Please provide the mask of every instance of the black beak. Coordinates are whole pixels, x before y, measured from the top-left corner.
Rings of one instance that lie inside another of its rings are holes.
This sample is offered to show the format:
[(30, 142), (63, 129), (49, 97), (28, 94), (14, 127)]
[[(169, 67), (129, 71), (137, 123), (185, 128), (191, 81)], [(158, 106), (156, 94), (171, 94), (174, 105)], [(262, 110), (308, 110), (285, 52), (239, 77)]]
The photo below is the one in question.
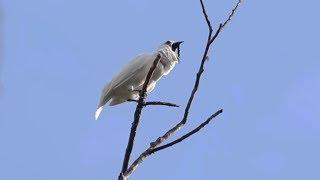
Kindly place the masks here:
[(172, 50), (175, 51), (178, 47), (179, 49), (180, 44), (184, 42), (185, 41), (177, 41), (179, 42), (174, 42), (172, 45)]

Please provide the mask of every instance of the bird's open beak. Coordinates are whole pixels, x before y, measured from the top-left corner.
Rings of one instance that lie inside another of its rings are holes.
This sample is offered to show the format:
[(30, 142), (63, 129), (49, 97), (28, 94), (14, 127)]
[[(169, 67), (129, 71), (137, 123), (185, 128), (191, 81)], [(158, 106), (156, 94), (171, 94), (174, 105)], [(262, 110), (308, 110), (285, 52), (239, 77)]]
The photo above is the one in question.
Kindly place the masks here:
[(177, 47), (185, 41), (177, 41), (179, 42), (175, 42), (171, 45), (173, 46), (177, 46)]
[(179, 42), (174, 42), (172, 45), (172, 50), (178, 54), (178, 62), (180, 62), (180, 58), (179, 60), (180, 56), (180, 47), (179, 47), (181, 43), (185, 42), (183, 41), (177, 41)]

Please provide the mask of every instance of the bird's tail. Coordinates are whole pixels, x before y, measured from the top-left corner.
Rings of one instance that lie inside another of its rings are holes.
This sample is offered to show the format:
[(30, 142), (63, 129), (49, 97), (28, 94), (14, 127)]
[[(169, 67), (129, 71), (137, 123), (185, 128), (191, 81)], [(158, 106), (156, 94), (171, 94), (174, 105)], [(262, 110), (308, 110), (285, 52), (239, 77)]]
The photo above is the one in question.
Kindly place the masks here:
[(101, 106), (96, 110), (95, 115), (95, 120), (98, 120), (98, 118), (103, 109), (104, 106)]
[(95, 113), (95, 120), (97, 120), (103, 109), (105, 104), (111, 99), (111, 89), (110, 82), (102, 91), (98, 107)]

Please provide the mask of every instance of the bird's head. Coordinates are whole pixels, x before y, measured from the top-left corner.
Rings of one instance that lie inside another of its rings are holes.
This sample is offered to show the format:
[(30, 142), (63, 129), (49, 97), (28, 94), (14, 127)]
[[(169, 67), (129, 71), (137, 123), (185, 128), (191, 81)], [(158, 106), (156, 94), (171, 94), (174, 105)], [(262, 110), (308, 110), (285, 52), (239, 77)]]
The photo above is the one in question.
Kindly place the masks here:
[(182, 41), (173, 41), (169, 40), (167, 41), (163, 44), (160, 46), (160, 50), (163, 50), (168, 52), (169, 53), (168, 55), (170, 56), (169, 54), (172, 54), (175, 56), (173, 58), (177, 60), (178, 62), (180, 58), (180, 44), (184, 42)]

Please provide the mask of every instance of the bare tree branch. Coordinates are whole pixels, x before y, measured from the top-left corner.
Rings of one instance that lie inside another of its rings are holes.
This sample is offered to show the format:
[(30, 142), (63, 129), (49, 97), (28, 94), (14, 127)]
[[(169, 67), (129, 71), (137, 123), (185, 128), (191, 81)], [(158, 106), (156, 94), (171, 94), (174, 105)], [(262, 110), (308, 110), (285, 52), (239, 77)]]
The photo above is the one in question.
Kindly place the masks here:
[[(166, 140), (183, 127), (186, 123), (188, 119), (189, 111), (191, 107), (194, 97), (198, 89), (200, 83), (201, 77), (204, 71), (204, 64), (208, 57), (208, 53), (212, 44), (218, 36), (222, 30), (228, 23), (234, 15), (241, 1), (239, 0), (234, 8), (233, 8), (226, 21), (220, 24), (213, 35), (213, 29), (204, 5), (203, 0), (200, 0), (203, 15), (204, 15), (209, 31), (206, 45), (196, 77), (193, 88), (184, 111), (184, 114), (180, 122), (170, 129), (160, 137), (155, 140), (156, 141), (151, 142), (149, 147), (131, 164), (128, 169), (128, 164), (134, 140), (135, 133), (139, 122), (141, 111), (144, 106), (151, 105), (171, 105), (175, 106), (175, 104), (162, 102), (144, 102), (145, 92), (146, 88), (140, 92), (140, 96), (136, 110), (135, 115), (135, 119), (132, 125), (130, 136), (125, 157), (123, 166), (122, 171), (119, 176), (119, 179), (123, 180), (127, 179), (143, 160), (152, 154), (158, 151), (165, 149), (174, 145), (181, 142), (199, 131), (212, 121), (216, 117), (224, 111), (222, 109), (211, 115), (207, 120), (202, 123), (196, 128), (177, 139), (171, 142), (161, 146), (160, 145)], [(148, 74), (150, 74), (149, 81), (147, 76), (146, 82), (148, 80), (149, 82), (152, 73), (155, 67), (153, 69), (151, 68)], [(147, 86), (148, 82), (143, 85)]]
[(127, 147), (126, 150), (123, 162), (122, 170), (119, 176), (119, 179), (125, 179), (123, 175), (123, 173), (127, 170), (129, 161), (133, 146), (135, 138), (137, 128), (139, 123), (142, 110), (145, 103), (145, 97), (147, 89), (147, 87), (154, 71), (162, 55), (158, 54), (154, 61), (154, 62), (147, 75), (141, 91), (139, 91), (139, 98), (134, 115), (134, 121), (133, 121), (131, 129)]
[(145, 105), (145, 106), (154, 105), (159, 105), (173, 107), (178, 107), (180, 106), (169, 102), (154, 101), (148, 101), (150, 102), (146, 102)]
[(192, 135), (198, 132), (199, 131), (208, 124), (209, 124), (211, 120), (223, 112), (223, 110), (221, 109), (219, 110), (210, 116), (207, 120), (202, 123), (197, 127), (191, 131), (187, 133), (179, 138), (171, 142), (166, 144), (153, 149), (149, 152), (151, 154), (164, 149), (172, 146), (186, 139)]
[[(143, 160), (152, 154), (156, 152), (172, 146), (184, 140), (192, 135), (196, 133), (208, 124), (209, 124), (211, 120), (223, 112), (223, 110), (221, 109), (215, 113), (208, 118), (207, 120), (202, 123), (196, 128), (186, 134), (175, 140), (171, 142), (161, 146), (157, 147), (156, 148), (154, 144), (151, 144), (149, 148), (142, 153), (132, 164), (125, 173), (125, 174), (123, 175), (128, 176), (137, 168), (139, 164), (143, 162)], [(162, 142), (164, 141), (162, 138)]]
[[(160, 101), (148, 101), (144, 103), (143, 106), (158, 105), (162, 106), (177, 107), (181, 107), (178, 105), (173, 103)], [(132, 102), (134, 102), (138, 103), (138, 100), (132, 100), (130, 99), (126, 101)]]

